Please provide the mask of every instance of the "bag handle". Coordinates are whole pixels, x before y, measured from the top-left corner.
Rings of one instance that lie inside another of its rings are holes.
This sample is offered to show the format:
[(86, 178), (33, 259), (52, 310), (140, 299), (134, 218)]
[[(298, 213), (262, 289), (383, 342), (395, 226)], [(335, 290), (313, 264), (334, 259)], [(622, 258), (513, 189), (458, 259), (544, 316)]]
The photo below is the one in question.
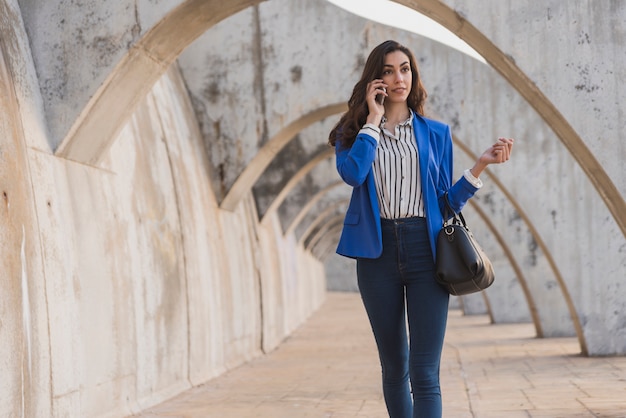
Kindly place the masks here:
[[(458, 213), (451, 207), (448, 196), (448, 192), (444, 192), (444, 200), (446, 207), (444, 209), (444, 213), (443, 226), (446, 226), (447, 220), (454, 220), (451, 222), (456, 222), (457, 224), (461, 224), (465, 227), (467, 227), (466, 222), (460, 210)], [(449, 213), (454, 215), (452, 216), (448, 216)]]

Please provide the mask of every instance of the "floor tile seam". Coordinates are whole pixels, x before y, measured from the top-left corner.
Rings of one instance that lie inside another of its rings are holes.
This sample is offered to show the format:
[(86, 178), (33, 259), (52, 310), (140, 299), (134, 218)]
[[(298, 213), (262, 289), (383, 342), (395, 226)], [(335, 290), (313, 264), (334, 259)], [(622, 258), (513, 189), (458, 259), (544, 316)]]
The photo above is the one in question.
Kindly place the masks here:
[[(454, 345), (450, 348), (456, 349), (456, 350), (455, 354), (462, 358), (463, 359), (459, 358), (460, 362), (460, 366), (459, 367), (463, 366), (464, 367), (463, 371), (465, 372), (465, 379), (463, 379), (463, 387), (466, 391), (466, 395), (468, 395), (467, 392), (467, 381), (465, 381), (469, 378), (467, 373), (469, 369), (466, 367), (467, 365), (463, 363), (463, 360), (469, 361), (472, 360), (472, 356), (464, 356), (466, 355), (461, 356), (458, 352), (460, 346), (452, 344)], [(587, 412), (591, 409), (586, 406), (587, 405), (582, 405), (582, 402), (595, 400), (600, 401), (597, 396), (595, 397), (588, 396), (586, 398), (582, 396), (577, 396), (576, 398), (586, 412)], [(366, 407), (367, 403), (363, 400), (358, 401), (360, 402), (359, 410), (361, 410)], [(549, 375), (549, 373), (539, 373), (539, 374), (532, 372), (534, 373), (530, 373), (531, 377), (533, 375), (538, 375), (538, 377), (540, 377), (544, 374), (547, 378)], [(524, 393), (530, 405), (534, 405), (531, 399), (528, 399), (528, 394)], [(528, 382), (528, 378), (522, 372), (522, 377)], [(499, 365), (496, 363), (490, 362), (492, 366), (496, 367)], [(570, 401), (574, 399), (574, 397), (570, 397), (566, 400)], [(586, 376), (583, 374), (578, 378), (583, 378)], [(484, 336), (484, 338), (489, 338), (489, 336)], [(490, 374), (494, 374), (492, 373), (487, 373)], [(535, 363), (535, 367), (537, 366)], [(468, 397), (468, 399), (472, 399), (470, 398)], [(365, 416), (367, 415), (363, 415), (361, 416)], [(584, 394), (587, 395), (587, 393)], [(472, 373), (474, 372), (473, 370)], [(457, 377), (458, 379), (458, 374)], [(592, 389), (594, 388), (589, 388)], [(353, 416), (355, 415), (350, 415)], [(527, 415), (530, 416), (532, 415)]]
[(592, 417), (596, 417), (597, 415), (589, 408), (578, 398), (577, 397), (575, 401), (583, 407), (586, 411), (590, 413)]
[[(542, 406), (538, 404), (539, 401), (543, 401), (547, 398), (552, 399), (560, 398), (553, 393), (539, 394), (535, 394), (529, 393), (525, 390), (521, 389), (530, 404), (537, 410), (543, 410)], [(581, 404), (581, 400), (584, 397), (578, 396), (564, 396), (564, 400), (569, 400), (574, 399)], [(560, 395), (566, 395), (565, 393)]]
[(462, 380), (465, 394), (467, 401), (469, 412), (473, 418), (475, 415), (473, 409), (472, 400), (472, 396), (467, 376), (467, 373), (465, 369), (464, 364), (459, 347), (449, 342), (444, 342), (444, 346), (446, 346), (450, 348), (454, 354), (454, 357), (459, 371), (459, 375)]

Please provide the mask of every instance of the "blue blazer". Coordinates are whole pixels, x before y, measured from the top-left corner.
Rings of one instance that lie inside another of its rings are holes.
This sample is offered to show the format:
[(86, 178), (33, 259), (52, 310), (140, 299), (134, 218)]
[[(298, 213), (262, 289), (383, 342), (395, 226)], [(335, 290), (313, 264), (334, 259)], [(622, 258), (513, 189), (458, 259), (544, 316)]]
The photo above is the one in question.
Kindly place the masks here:
[[(382, 252), (382, 244), (380, 214), (372, 165), (376, 155), (377, 140), (369, 135), (360, 133), (351, 148), (343, 148), (340, 141), (336, 142), (336, 162), (338, 173), (347, 184), (353, 187), (352, 196), (345, 217), (342, 233), (337, 249), (338, 254), (353, 258), (378, 258)], [(413, 113), (413, 124), (419, 157), (419, 167), (429, 235), (433, 256), (436, 255), (436, 239), (443, 222), (444, 195), (447, 190), (451, 206), (458, 213), (478, 189), (463, 176), (452, 186), (453, 157), (451, 133), (447, 125)]]

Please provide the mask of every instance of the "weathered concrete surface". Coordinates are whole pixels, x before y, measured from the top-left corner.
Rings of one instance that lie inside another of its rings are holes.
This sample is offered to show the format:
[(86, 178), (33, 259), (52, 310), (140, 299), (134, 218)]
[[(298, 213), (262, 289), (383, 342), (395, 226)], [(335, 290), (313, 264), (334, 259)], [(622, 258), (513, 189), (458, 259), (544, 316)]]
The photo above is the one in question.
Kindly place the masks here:
[[(127, 118), (120, 111), (132, 111), (151, 86), (187, 45), (216, 22), (260, 0), (237, 0), (226, 3), (216, 0), (161, 0), (156, 3), (151, 1), (117, 1), (115, 6), (103, 8), (98, 2), (83, 2), (78, 4), (57, 0), (42, 3), (29, 0), (21, 0), (20, 4), (29, 36), (32, 40), (35, 61), (51, 133), (50, 146), (55, 149), (65, 141), (64, 154), (82, 162), (97, 161), (110, 145), (110, 137), (91, 134), (97, 144), (91, 149), (84, 144), (90, 128), (99, 128), (113, 137)], [(113, 128), (98, 123), (90, 113), (105, 119)], [(172, 38), (171, 31), (176, 29), (178, 36)], [(111, 108), (117, 98), (118, 108)], [(90, 112), (80, 112), (88, 106)]]
[[(474, 234), (487, 253), (496, 267), (497, 280), (494, 286), (485, 293), (486, 301), (480, 300), (476, 312), (482, 312), (489, 307), (489, 313), (494, 322), (510, 322), (515, 316), (519, 319), (526, 318), (534, 323), (538, 337), (556, 337), (577, 335), (570, 306), (571, 301), (565, 297), (564, 290), (569, 290), (559, 284), (560, 270), (549, 263), (551, 254), (536, 243), (543, 238), (534, 228), (534, 222), (528, 218), (516, 195), (512, 199), (510, 190), (492, 173), (497, 169), (489, 169), (485, 176), (485, 187), (478, 193), (464, 212)], [(457, 164), (468, 166), (472, 163), (472, 159), (457, 150)], [(471, 301), (465, 303), (466, 313), (473, 312)], [(515, 157), (517, 159), (520, 147), (525, 143), (518, 141)], [(535, 121), (531, 114), (528, 119)], [(473, 216), (476, 211), (479, 216)], [(492, 87), (504, 87), (496, 85)], [(459, 148), (465, 148), (459, 144)]]
[[(323, 1), (273, 0), (267, 2), (169, 1), (107, 4), (8, 0), (0, 3), (3, 92), (0, 122), (5, 217), (0, 226), (7, 279), (2, 281), (1, 355), (0, 414), (11, 416), (114, 416), (137, 411), (274, 348), (318, 306), (324, 296), (324, 261), (333, 252), (350, 188), (338, 186), (331, 153), (319, 160), (328, 130), (343, 107), (368, 52), (381, 41), (394, 37), (415, 50), (429, 94), (429, 114), (450, 124), (457, 139), (457, 175), (498, 135), (518, 138), (513, 163), (486, 172), (486, 186), (467, 210), (475, 234), (493, 257), (502, 276), (489, 292), (457, 301), (469, 312), (488, 312), (494, 322), (533, 320), (538, 336), (577, 335), (582, 351), (589, 354), (626, 354), (624, 281), (626, 240), (613, 210), (623, 204), (624, 115), (617, 103), (626, 77), (617, 51), (622, 51), (626, 5), (610, 1), (592, 9), (590, 1), (559, 2), (455, 2), (414, 1), (413, 8), (450, 4), (487, 36), (490, 58), (504, 57), (532, 81), (535, 90), (562, 112), (542, 114), (547, 107), (528, 101), (530, 96), (488, 67), (434, 42), (352, 16)], [(54, 151), (66, 138), (95, 158), (68, 158), (79, 154)], [(219, 206), (240, 178), (251, 179), (223, 211)], [(170, 64), (204, 26), (212, 28), (190, 46), (163, 78)], [(569, 143), (561, 128), (564, 122), (583, 143)], [(620, 194), (605, 193), (609, 177)], [(195, 16), (199, 19), (189, 26), (173, 24)]]
[(38, 220), (33, 202), (33, 186), (25, 144), (12, 83), (8, 73), (3, 49), (0, 49), (0, 109), (0, 249), (2, 256), (0, 260), (1, 281), (0, 288), (0, 361), (0, 415), (5, 416), (47, 416), (50, 412), (48, 400), (50, 393), (49, 378), (50, 358), (46, 305), (46, 278), (41, 268), (42, 250), (38, 234)]
[[(99, 168), (74, 163), (25, 145), (19, 123), (19, 107), (3, 102), (2, 115), (18, 121), (2, 123), (2, 138), (14, 140), (3, 144), (3, 154), (11, 158), (9, 183), (4, 189), (14, 211), (3, 229), (10, 261), (14, 267), (5, 269), (14, 281), (3, 283), (3, 295), (7, 295), (15, 309), (3, 317), (3, 342), (2, 351), (11, 362), (2, 366), (3, 383), (3, 416), (119, 416), (137, 411), (204, 381), (274, 348), (322, 302), (325, 289), (323, 265), (278, 233), (278, 219), (260, 227), (251, 196), (234, 212), (220, 212), (212, 195), (204, 151), (182, 80), (174, 68), (143, 101)], [(19, 253), (23, 244), (28, 258)]]
[[(512, 130), (506, 120), (502, 122), (501, 115), (492, 113), (494, 99), (485, 95), (485, 91), (500, 95), (508, 89), (507, 95), (514, 97), (520, 109), (518, 115), (525, 115), (519, 119), (537, 121), (536, 129), (549, 134), (549, 131), (536, 115), (495, 72), (482, 65), (429, 41), (377, 25), (369, 24), (360, 29), (361, 36), (343, 40), (342, 47), (349, 51), (361, 51), (362, 58), (372, 46), (388, 37), (399, 39), (412, 46), (419, 56), (423, 74), (431, 93), (430, 109), (445, 115), (444, 120), (449, 120), (463, 140), (466, 136), (461, 123), (468, 109), (477, 109), (469, 116), (474, 119), (479, 112), (485, 115), (479, 126), (469, 132), (475, 139), (470, 147), (476, 152), (486, 145), (485, 139)], [(270, 166), (255, 187), (255, 195), (263, 208), (278, 192), (260, 186), (270, 183), (285, 184), (293, 171), (294, 159), (300, 158), (304, 145), (295, 148), (287, 147), (279, 153), (275, 163)], [(548, 292), (542, 291), (540, 303), (556, 299), (559, 309), (552, 309), (555, 305), (551, 303), (541, 303), (543, 310), (538, 320), (548, 322), (542, 328), (549, 331), (544, 335), (569, 335), (573, 333), (569, 311), (564, 303), (561, 291), (553, 285)], [(288, 204), (281, 208), (281, 217), (288, 219), (293, 215), (294, 207), (302, 207), (310, 195), (334, 180), (332, 176), (328, 179), (320, 175), (310, 177), (287, 197)], [(264, 37), (274, 38), (271, 55), (282, 55), (291, 56), (290, 45), (295, 35), (288, 37), (281, 24), (277, 23), (263, 31)], [(321, 51), (313, 52), (314, 45), (326, 46), (331, 42), (322, 40), (330, 35), (317, 33), (313, 35), (306, 34), (298, 41), (307, 45), (310, 54), (300, 57), (298, 62), (305, 63), (304, 68), (317, 68)], [(199, 77), (196, 72), (202, 73), (201, 68), (186, 61), (198, 61), (204, 44), (198, 43), (194, 50), (185, 52), (181, 60), (185, 73), (192, 71), (191, 80), (206, 80), (206, 77)], [(555, 281), (554, 274), (546, 264), (539, 262), (527, 272), (538, 279), (538, 287), (544, 288), (543, 281)], [(508, 321), (512, 315), (521, 318), (528, 317), (528, 308), (520, 307), (521, 311), (513, 313), (511, 305), (506, 299), (495, 298), (494, 303), (500, 303), (501, 312), (508, 312), (498, 321)], [(330, 28), (357, 26), (349, 16), (325, 11)], [(295, 140), (300, 144), (307, 144), (302, 135), (324, 138), (329, 129), (321, 129), (321, 123), (307, 128)], [(300, 101), (303, 96), (297, 88), (283, 93), (294, 106), (304, 106)], [(281, 81), (288, 78), (278, 70), (264, 73), (267, 79), (276, 78), (274, 82), (268, 79), (268, 84), (282, 85)], [(296, 14), (288, 19), (288, 26), (301, 19), (304, 25), (310, 14), (304, 15)], [(344, 97), (348, 97), (352, 83), (342, 83), (341, 90)], [(532, 258), (524, 242), (519, 257)], [(260, 9), (273, 8), (282, 10), (279, 3), (266, 3)], [(191, 91), (194, 96), (201, 97), (197, 92), (206, 91), (191, 83)], [(358, 60), (347, 68), (355, 68), (353, 78), (358, 77)], [(322, 66), (319, 71), (307, 70), (307, 74), (326, 74)], [(491, 127), (490, 132), (480, 133), (485, 124)], [(320, 83), (335, 83), (332, 77)], [(471, 165), (470, 159), (462, 163), (461, 167)], [(304, 39), (315, 35), (321, 39)], [(303, 188), (309, 188), (309, 193), (302, 193)], [(367, 39), (367, 43), (362, 43), (361, 38)], [(475, 88), (476, 79), (481, 81)], [(214, 30), (222, 29), (219, 24)], [(467, 124), (476, 125), (473, 120)], [(308, 134), (314, 130), (318, 134)], [(336, 235), (328, 238), (336, 240)], [(333, 18), (339, 20), (335, 25)], [(508, 229), (508, 217), (505, 224)], [(519, 231), (520, 225), (514, 227)]]
[[(501, 245), (498, 245), (497, 239), (494, 235), (500, 232), (473, 211), (466, 210), (465, 218), (472, 231), (476, 231), (476, 237), (490, 256), (496, 276), (496, 281), (483, 296), (488, 304), (488, 311), (494, 323), (511, 323), (534, 322), (529, 312), (530, 304), (521, 287), (520, 281), (511, 266), (512, 262)], [(541, 330), (541, 322), (538, 325)], [(575, 335), (572, 330), (571, 336)]]
[[(623, 157), (625, 145), (618, 139), (626, 128), (622, 106), (616, 105), (616, 97), (621, 97), (626, 76), (614, 50), (623, 48), (623, 24), (626, 10), (620, 2), (608, 2), (598, 5), (586, 1), (565, 3), (554, 1), (540, 4), (532, 2), (492, 2), (486, 3), (447, 2), (511, 57), (555, 106), (581, 137), (621, 195), (610, 197), (615, 205), (623, 204), (625, 194)], [(509, 173), (526, 178), (525, 182), (511, 181), (511, 190), (529, 214), (551, 253), (570, 292), (583, 329), (589, 353), (606, 354), (620, 352), (626, 338), (624, 300), (616, 295), (622, 292), (626, 263), (624, 235), (598, 193), (586, 173), (576, 163), (572, 155), (565, 156), (557, 142), (534, 129), (535, 125), (512, 121), (517, 137), (527, 139), (518, 150), (513, 170), (502, 170), (503, 181), (510, 182)], [(511, 97), (501, 96), (497, 108), (511, 109)], [(540, 115), (549, 120), (552, 115)], [(529, 36), (518, 36), (522, 32)]]
[[(578, 334), (584, 352), (589, 352), (586, 342), (587, 334), (597, 332), (592, 329), (583, 330), (579, 308), (580, 300), (590, 293), (579, 285), (581, 268), (564, 271), (561, 265), (572, 267), (571, 259), (578, 260), (579, 248), (562, 246), (546, 239), (559, 236), (552, 219), (558, 218), (566, 224), (578, 224), (581, 212), (594, 219), (610, 219), (611, 213), (573, 155), (559, 141), (544, 120), (547, 116), (536, 113), (526, 100), (491, 69), (433, 43), (377, 25), (354, 23), (354, 18), (320, 5), (319, 13), (329, 25), (327, 31), (292, 31), (293, 26), (304, 28), (313, 25), (309, 5), (301, 7), (308, 13), (300, 13), (293, 5), (276, 1), (259, 5), (259, 16), (268, 16), (269, 26), (261, 18), (261, 45), (271, 45), (260, 50), (264, 83), (275, 88), (265, 90), (265, 103), (240, 102), (240, 115), (255, 114), (254, 109), (265, 109), (269, 122), (268, 129), (276, 131), (296, 108), (310, 113), (323, 94), (337, 94), (327, 99), (332, 103), (348, 96), (352, 83), (344, 80), (336, 87), (336, 77), (319, 77), (329, 71), (319, 59), (332, 40), (341, 39), (342, 51), (361, 51), (355, 56), (346, 58), (353, 80), (358, 77), (359, 64), (372, 46), (391, 36), (402, 40), (416, 50), (430, 94), (429, 110), (451, 124), (457, 137), (475, 154), (481, 150), (494, 138), (500, 135), (516, 136), (519, 140), (516, 155), (522, 154), (514, 168), (495, 169), (501, 187), (506, 184), (503, 198), (495, 200), (487, 194), (483, 200), (476, 199), (484, 213), (494, 217), (493, 224), (509, 242), (508, 246), (518, 266), (527, 268), (528, 284), (526, 291), (533, 295), (534, 305), (528, 307), (538, 322), (538, 335), (552, 336)], [(180, 62), (196, 105), (201, 118), (225, 114), (218, 102), (209, 105), (204, 95), (215, 76), (202, 62), (217, 62), (226, 69), (237, 68), (231, 58), (224, 60), (201, 58), (215, 56), (219, 51), (217, 44), (200, 41), (183, 53)], [(611, 222), (595, 226), (611, 237), (609, 241), (593, 243), (598, 255), (604, 255), (594, 267), (594, 271), (607, 270), (605, 275), (619, 281), (619, 272), (623, 270), (623, 257), (608, 256), (620, 248), (623, 238)], [(234, 136), (236, 145), (227, 148), (229, 154), (222, 159), (236, 164), (221, 164), (232, 172), (220, 170), (219, 175), (226, 180), (226, 189), (239, 175), (237, 171), (253, 158), (252, 152), (243, 145), (256, 139)], [(250, 26), (257, 16), (236, 15), (213, 28), (203, 38), (223, 39), (229, 27)], [(589, 196), (582, 199), (593, 207), (588, 212), (563, 206), (573, 193)], [(276, 56), (293, 56), (303, 69), (296, 78)], [(258, 184), (280, 184), (280, 171), (269, 169)], [(306, 85), (325, 86), (312, 98), (300, 86), (299, 80), (306, 80)], [(228, 114), (229, 123), (220, 122), (218, 126), (246, 126), (238, 115)], [(602, 315), (612, 316), (621, 309), (621, 302), (614, 300)], [(572, 171), (571, 177), (558, 176), (559, 184), (554, 184), (555, 174), (563, 171), (564, 166)], [(257, 203), (272, 199), (257, 193), (270, 190), (260, 186), (256, 190)], [(504, 201), (510, 201), (517, 215), (500, 210)], [(349, 38), (333, 32), (338, 28), (345, 32), (356, 30), (357, 35)], [(318, 176), (316, 190), (320, 190), (330, 182)], [(306, 53), (293, 51), (293, 44), (306, 45)], [(501, 312), (512, 307), (494, 297), (494, 304), (501, 303)], [(587, 235), (570, 237), (577, 242), (588, 242)], [(253, 79), (244, 68), (238, 80)], [(559, 251), (569, 255), (556, 259), (553, 253), (557, 245)], [(253, 84), (239, 90), (247, 98), (246, 91), (253, 91)], [(537, 196), (546, 194), (546, 199), (537, 204)], [(622, 333), (606, 332), (609, 339)], [(220, 133), (211, 130), (207, 140)], [(553, 186), (565, 195), (558, 198)], [(211, 120), (204, 126), (215, 126), (216, 120)], [(299, 199), (295, 196), (286, 198), (293, 203)], [(320, 129), (319, 137), (324, 138), (326, 133)], [(599, 297), (612, 299), (607, 293)], [(529, 184), (521, 178), (533, 180)]]

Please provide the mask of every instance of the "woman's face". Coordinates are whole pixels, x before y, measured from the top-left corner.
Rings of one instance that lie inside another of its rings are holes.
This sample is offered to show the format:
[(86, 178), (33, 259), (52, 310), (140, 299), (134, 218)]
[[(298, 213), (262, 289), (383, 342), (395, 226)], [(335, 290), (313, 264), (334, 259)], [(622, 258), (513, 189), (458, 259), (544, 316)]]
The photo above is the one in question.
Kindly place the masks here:
[(412, 72), (409, 59), (407, 55), (401, 51), (397, 50), (389, 53), (385, 57), (385, 59), (381, 78), (387, 86), (387, 95), (386, 101), (390, 101), (395, 103), (406, 101), (412, 88)]

